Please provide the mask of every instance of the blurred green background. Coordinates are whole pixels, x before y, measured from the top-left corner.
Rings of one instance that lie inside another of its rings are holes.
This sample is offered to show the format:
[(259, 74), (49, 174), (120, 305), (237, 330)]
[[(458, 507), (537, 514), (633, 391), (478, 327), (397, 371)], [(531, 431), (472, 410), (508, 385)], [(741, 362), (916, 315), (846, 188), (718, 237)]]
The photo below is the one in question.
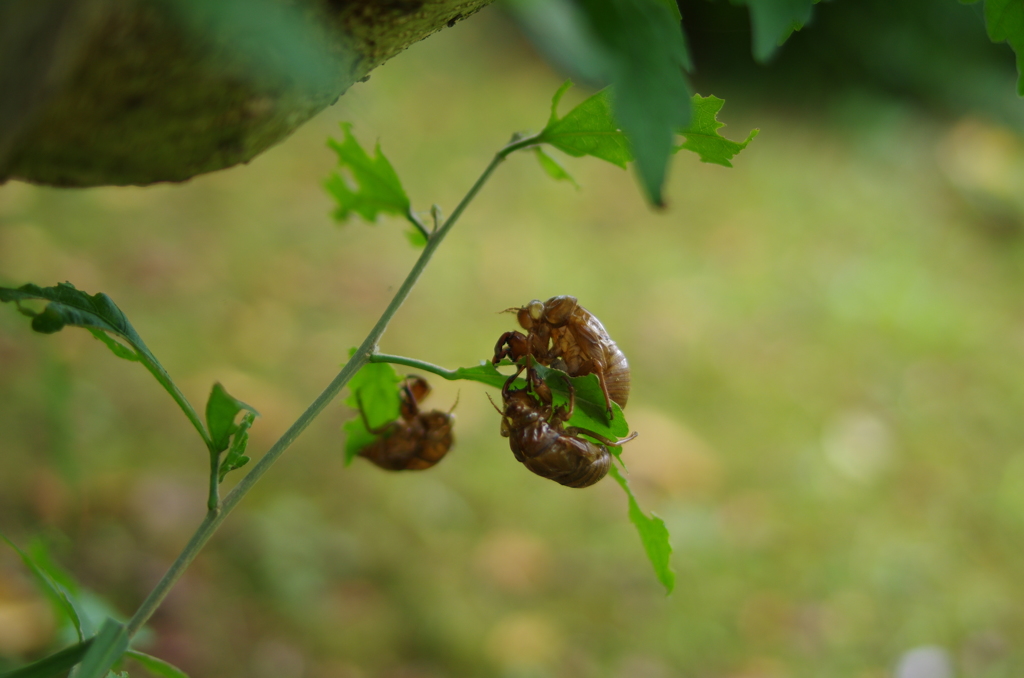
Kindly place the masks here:
[[(583, 188), (551, 182), (528, 155), (511, 158), (468, 210), (387, 332), (380, 349), (455, 368), (489, 357), (498, 334), (514, 326), (501, 309), (557, 294), (573, 294), (602, 320), (634, 366), (628, 420), (641, 436), (623, 449), (641, 505), (663, 516), (672, 533), (678, 588), (665, 599), (626, 515), (625, 497), (611, 481), (574, 491), (532, 475), (513, 459), (482, 385), (435, 382), (429, 406), (447, 410), (458, 396), (456, 448), (428, 473), (388, 474), (360, 460), (344, 469), (340, 425), (354, 413), (337, 401), (317, 420), (230, 518), (154, 617), (147, 650), (198, 676), (274, 678), (436, 678), (447, 676), (662, 678), (886, 677), (913, 648), (940, 647), (959, 677), (1024, 676), (1024, 244), (1024, 159), (1011, 53), (986, 43), (978, 8), (949, 4), (944, 20), (964, 44), (936, 39), (971, 67), (957, 76), (935, 61), (899, 70), (899, 54), (920, 54), (899, 41), (870, 43), (887, 76), (843, 72), (837, 39), (857, 3), (839, 1), (819, 6), (816, 21), (767, 69), (715, 52), (716, 34), (744, 53), (749, 35), (733, 13), (690, 34), (697, 51), (697, 91), (726, 98), (723, 133), (740, 139), (755, 125), (762, 133), (728, 170), (681, 154), (672, 165), (666, 213), (649, 211), (629, 174), (596, 160), (564, 160)], [(449, 212), (511, 131), (542, 127), (551, 95), (564, 78), (544, 62), (498, 10), (489, 9), (394, 58), (288, 141), (247, 165), (173, 185), (67, 191), (10, 183), (0, 188), (0, 283), (73, 284), (112, 295), (196, 406), (216, 381), (263, 413), (252, 431), (251, 454), (263, 452), (323, 388), (378, 316), (416, 256), (397, 221), (334, 227), (322, 183), (335, 162), (324, 142), (347, 119), (365, 146), (380, 141), (419, 210), (435, 202)], [(186, 420), (143, 368), (117, 359), (84, 331), (36, 336), (12, 307), (0, 311), (0, 529), (21, 543), (43, 534), (57, 561), (126, 615), (135, 609), (204, 516), (206, 452)], [(0, 656), (10, 663), (35, 657), (61, 642), (56, 624), (13, 553), (0, 550)], [(876, 21), (926, 51), (910, 26)]]

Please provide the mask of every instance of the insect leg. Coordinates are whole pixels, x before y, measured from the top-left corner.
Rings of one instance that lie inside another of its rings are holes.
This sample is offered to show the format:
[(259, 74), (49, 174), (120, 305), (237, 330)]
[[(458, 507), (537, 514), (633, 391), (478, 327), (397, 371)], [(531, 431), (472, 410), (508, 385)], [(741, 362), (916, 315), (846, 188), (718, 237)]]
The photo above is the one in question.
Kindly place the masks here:
[(638, 432), (634, 432), (626, 438), (617, 440), (612, 440), (608, 438), (587, 429), (576, 427), (569, 427), (564, 430), (570, 435), (584, 434), (600, 442), (605, 445), (617, 447), (625, 443), (630, 441), (638, 436)]

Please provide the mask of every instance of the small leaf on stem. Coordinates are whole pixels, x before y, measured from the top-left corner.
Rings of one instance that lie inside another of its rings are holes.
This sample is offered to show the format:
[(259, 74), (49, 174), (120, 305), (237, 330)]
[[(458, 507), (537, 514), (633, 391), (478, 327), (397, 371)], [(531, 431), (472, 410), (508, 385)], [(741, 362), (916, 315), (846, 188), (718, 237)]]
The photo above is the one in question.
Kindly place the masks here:
[(567, 181), (571, 183), (579, 190), (579, 185), (575, 180), (558, 161), (545, 152), (542, 147), (538, 146), (534, 148), (535, 154), (543, 170), (551, 177), (556, 180)]
[(231, 443), (229, 439), (239, 431), (239, 425), (235, 424), (236, 417), (242, 410), (246, 410), (253, 415), (258, 416), (258, 412), (251, 406), (231, 396), (220, 383), (215, 383), (208, 398), (205, 415), (209, 432), (214, 445), (214, 450), (219, 453), (227, 449)]
[(657, 577), (665, 588), (667, 594), (672, 594), (675, 582), (675, 573), (670, 564), (672, 550), (667, 529), (662, 519), (653, 513), (649, 516), (641, 510), (625, 478), (614, 463), (610, 466), (609, 473), (623, 489), (628, 499), (628, 517), (636, 528), (647, 556), (653, 567)]
[(410, 202), (393, 167), (383, 154), (378, 143), (373, 159), (368, 155), (351, 133), (351, 124), (343, 122), (341, 126), (344, 137), (341, 142), (329, 138), (328, 145), (337, 152), (340, 168), (350, 174), (354, 187), (339, 172), (331, 173), (324, 186), (338, 202), (333, 215), (336, 220), (345, 221), (353, 212), (372, 223), (380, 213), (407, 216), (410, 209)]
[(244, 454), (249, 438), (248, 431), (251, 427), (257, 415), (255, 412), (247, 412), (241, 420), (231, 438), (231, 444), (218, 470), (218, 482), (223, 482), (227, 473), (245, 466), (251, 459)]
[(551, 116), (547, 125), (538, 138), (538, 142), (547, 143), (574, 157), (589, 155), (602, 159), (624, 168), (634, 158), (624, 134), (613, 116), (607, 90), (602, 90), (582, 102), (561, 118), (557, 118), (556, 107), (561, 97), (571, 83), (567, 82), (558, 91), (553, 99)]
[[(344, 402), (358, 412), (361, 408), (372, 428), (377, 428), (398, 418), (400, 411), (400, 399), (397, 386), (403, 380), (389, 363), (368, 363), (361, 368), (349, 382), (350, 395)], [(346, 435), (344, 451), (345, 464), (349, 465), (362, 449), (375, 441), (378, 437), (366, 428), (362, 416), (357, 416), (342, 425)]]
[[(554, 407), (568, 402), (569, 390), (567, 383), (571, 383), (575, 393), (575, 410), (566, 425), (582, 428), (612, 439), (622, 438), (629, 434), (629, 426), (619, 405), (613, 402), (613, 419), (608, 421), (606, 403), (597, 376), (592, 374), (579, 377), (570, 377), (561, 371), (535, 364), (534, 369), (550, 388)], [(459, 369), (440, 375), (450, 380), (467, 380), (480, 382), (496, 388), (502, 388), (510, 376), (500, 373), (491, 362), (483, 362), (477, 366)], [(520, 376), (513, 388), (526, 388), (526, 381)], [(502, 365), (511, 365), (507, 360)]]

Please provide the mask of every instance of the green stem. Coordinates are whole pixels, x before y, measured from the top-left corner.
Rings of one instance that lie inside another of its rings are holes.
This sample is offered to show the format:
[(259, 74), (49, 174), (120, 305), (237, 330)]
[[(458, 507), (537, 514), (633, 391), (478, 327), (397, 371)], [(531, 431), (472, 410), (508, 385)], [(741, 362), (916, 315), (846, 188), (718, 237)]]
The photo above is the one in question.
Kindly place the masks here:
[(401, 356), (376, 353), (370, 356), (369, 362), (374, 363), (388, 363), (410, 367), (434, 374), (450, 381), (463, 379), (459, 376), (456, 370), (448, 370), (439, 366), (419, 360)]
[(219, 455), (210, 436), (198, 415), (185, 396), (178, 388), (160, 363), (149, 358), (151, 353), (139, 338), (136, 348), (136, 354), (143, 365), (172, 397), (201, 436), (208, 450), (211, 460), (211, 474), (208, 493), (208, 510), (215, 510), (219, 502), (219, 488), (218, 467)]
[(219, 485), (220, 479), (219, 477), (220, 455), (210, 451), (210, 473), (208, 495), (208, 511), (216, 511), (219, 503)]
[(376, 324), (348, 362), (317, 398), (224, 499), (220, 507), (209, 511), (201, 524), (172, 565), (143, 602), (127, 625), (128, 637), (133, 636), (149, 619), (188, 566), (231, 511), (290, 445), (338, 394), (359, 369), (369, 361), (390, 321), (407, 297), (444, 238), (495, 170), (511, 152), (536, 144), (537, 136), (521, 137), (517, 135), (497, 153), (450, 216), (440, 228), (430, 234), (424, 250)]
[(426, 238), (430, 238), (430, 232), (423, 223), (419, 216), (415, 213), (411, 207), (410, 207), (405, 215), (407, 220)]

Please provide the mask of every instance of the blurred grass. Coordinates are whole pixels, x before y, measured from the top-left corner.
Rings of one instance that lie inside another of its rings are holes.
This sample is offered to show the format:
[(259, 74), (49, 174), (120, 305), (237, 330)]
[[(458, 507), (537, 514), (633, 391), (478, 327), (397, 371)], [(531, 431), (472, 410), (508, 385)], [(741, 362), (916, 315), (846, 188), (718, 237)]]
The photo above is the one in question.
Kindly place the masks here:
[[(488, 357), (497, 335), (513, 326), (501, 309), (557, 294), (573, 294), (602, 320), (634, 365), (629, 421), (642, 435), (623, 450), (642, 505), (664, 516), (674, 536), (677, 591), (665, 600), (625, 515), (625, 499), (611, 482), (575, 492), (529, 474), (514, 461), (481, 386), (437, 383), (428, 405), (447, 410), (460, 392), (456, 447), (445, 462), (427, 473), (390, 475), (361, 462), (342, 468), (340, 424), (353, 413), (337, 402), (312, 426), (227, 523), (154, 619), (152, 652), (199, 676), (338, 677), (541, 676), (781, 678), (791, 676), (882, 677), (913, 647), (938, 644), (949, 652), (960, 676), (1006, 677), (1024, 673), (1024, 418), (1021, 214), (1017, 176), (1024, 154), (982, 115), (953, 122), (863, 91), (826, 110), (724, 107), (725, 135), (738, 139), (755, 125), (763, 131), (730, 171), (681, 154), (672, 168), (668, 212), (650, 213), (628, 173), (595, 161), (564, 160), (583, 190), (549, 181), (528, 155), (510, 159), (463, 218), (382, 340), (381, 349), (456, 368)], [(248, 165), (172, 186), (61, 191), (12, 183), (0, 188), (0, 276), (5, 284), (72, 282), (84, 290), (111, 294), (197, 407), (215, 379), (260, 410), (249, 450), (264, 451), (319, 391), (374, 321), (414, 258), (398, 221), (333, 227), (322, 183), (334, 161), (323, 141), (346, 119), (366, 146), (379, 139), (419, 210), (437, 201), (448, 213), (511, 131), (541, 126), (559, 80), (496, 15), (487, 12), (408, 50), (287, 141)], [(59, 560), (128, 614), (140, 602), (203, 516), (205, 452), (187, 423), (143, 370), (115, 358), (83, 331), (33, 337), (23, 318), (6, 308), (0, 318), (0, 523), (10, 535), (51, 534)], [(0, 556), (0, 656), (25, 659), (54, 639), (8, 553)]]

